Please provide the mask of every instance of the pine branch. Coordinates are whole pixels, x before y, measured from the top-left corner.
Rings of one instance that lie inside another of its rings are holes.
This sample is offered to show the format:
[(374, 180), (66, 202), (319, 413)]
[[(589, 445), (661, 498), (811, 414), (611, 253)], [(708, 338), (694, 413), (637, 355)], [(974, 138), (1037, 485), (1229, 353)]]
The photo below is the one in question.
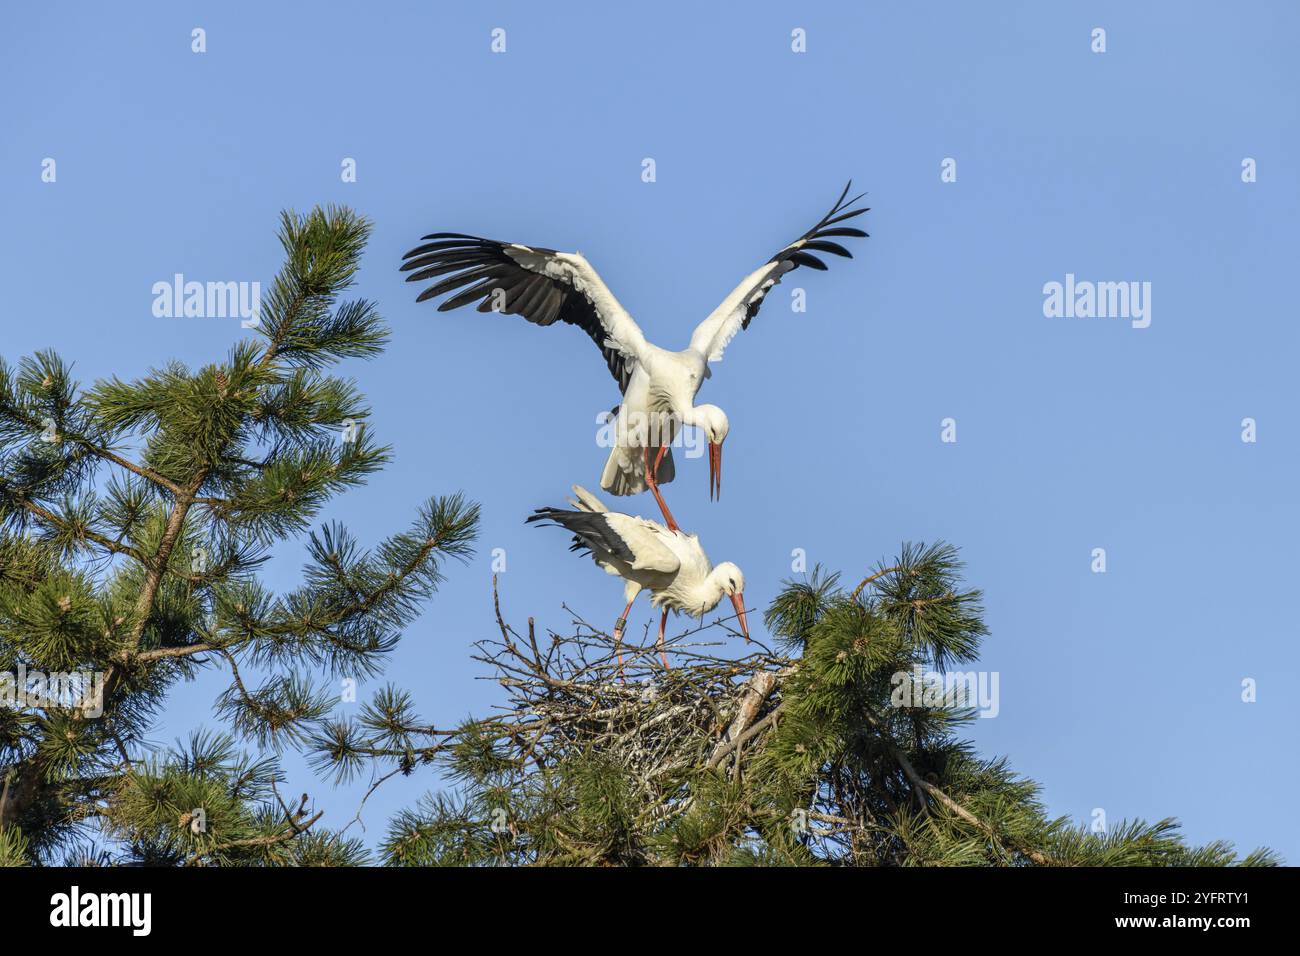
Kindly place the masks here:
[(891, 675), (917, 662), (970, 652), (969, 642), (982, 631), (974, 592), (960, 590), (952, 549), (908, 547), (900, 558), (853, 591), (840, 591), (836, 575), (792, 585), (774, 601), (767, 618), (780, 639), (804, 651), (796, 660), (758, 651), (737, 660), (676, 638), (670, 645), (679, 661), (670, 672), (625, 642), (626, 662), (619, 668), (610, 636), (574, 617), (575, 632), (538, 641), (531, 624), (524, 638), (505, 619), (498, 582), (494, 581), (492, 607), (498, 636), (478, 643), (476, 659), (490, 666), (507, 699), (491, 718), (437, 731), (412, 713), (407, 696), (391, 689), (377, 695), (363, 722), (340, 722), (312, 741), (320, 771), (372, 767), (372, 789), (428, 764), (457, 786), (394, 818), (383, 850), (394, 865), (814, 865), (1076, 865), (1271, 862), (1267, 851), (1239, 858), (1227, 847), (1188, 848), (1167, 826), (1141, 824), (1103, 838), (1046, 818), (1032, 782), (1015, 779), (1001, 761), (983, 762), (951, 733), (960, 714), (944, 706), (890, 708)]
[[(103, 379), (79, 395), (68, 366), (51, 352), (23, 360), (15, 372), (0, 361), (0, 660), (87, 665), (104, 674), (103, 712), (92, 702), (45, 708), (39, 716), (0, 710), (0, 768), (10, 771), (0, 798), (0, 820), (36, 836), (23, 852), (43, 859), (83, 821), (95, 820), (129, 842), (134, 857), (174, 865), (187, 859), (224, 862), (247, 857), (337, 863), (364, 859), (364, 847), (330, 833), (307, 834), (280, 848), (260, 806), (230, 811), (225, 838), (180, 853), (176, 821), (151, 816), (150, 804), (131, 795), (146, 770), (130, 760), (174, 683), (214, 663), (229, 662), (232, 686), (217, 702), (218, 712), (260, 747), (298, 741), (327, 713), (331, 702), (297, 669), (274, 674), (250, 691), (235, 659), (275, 668), (287, 658), (309, 667), (371, 673), (443, 579), (444, 559), (468, 557), (477, 528), (478, 510), (459, 496), (429, 501), (412, 527), (349, 564), (320, 553), (302, 588), (281, 598), (264, 591), (251, 574), (273, 546), (301, 532), (330, 498), (359, 484), (390, 459), (365, 431), (369, 410), (353, 382), (322, 371), (334, 362), (379, 354), (389, 334), (372, 302), (340, 298), (355, 280), (371, 225), (346, 208), (283, 215), (280, 234), (286, 261), (270, 288), (257, 340), (241, 342), (220, 362), (195, 370), (171, 361), (136, 380)], [(167, 765), (155, 782), (182, 791), (211, 784), (199, 765)], [(96, 495), (97, 467), (111, 469), (104, 498)], [(241, 774), (231, 782), (231, 799), (257, 799), (245, 793)], [(16, 544), (7, 532), (30, 528), (40, 536)]]

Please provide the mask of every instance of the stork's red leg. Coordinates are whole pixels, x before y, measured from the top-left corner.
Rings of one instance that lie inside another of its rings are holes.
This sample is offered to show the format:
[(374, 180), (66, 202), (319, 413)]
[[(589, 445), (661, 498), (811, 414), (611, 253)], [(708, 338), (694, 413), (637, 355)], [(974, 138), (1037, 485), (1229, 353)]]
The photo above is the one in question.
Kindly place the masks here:
[(618, 662), (619, 680), (623, 681), (623, 659), (621, 653), (621, 642), (624, 630), (627, 623), (627, 617), (635, 599), (629, 601), (620, 617), (616, 623), (613, 634), (614, 638), (616, 654)]
[(668, 617), (669, 609), (665, 608), (662, 615), (657, 644), (660, 651), (663, 664), (666, 670), (672, 669), (666, 656), (664, 639), (665, 637), (666, 624)]
[(645, 471), (645, 482), (652, 492), (665, 519), (669, 531), (676, 531), (680, 529), (668, 508), (659, 490), (655, 477), (659, 463), (663, 456), (665, 448), (661, 447), (652, 470), (649, 458), (649, 449), (647, 445), (643, 450), (643, 456)]
[(657, 474), (662, 461), (668, 449), (668, 445), (661, 445), (657, 452), (653, 467), (653, 475), (657, 485)]

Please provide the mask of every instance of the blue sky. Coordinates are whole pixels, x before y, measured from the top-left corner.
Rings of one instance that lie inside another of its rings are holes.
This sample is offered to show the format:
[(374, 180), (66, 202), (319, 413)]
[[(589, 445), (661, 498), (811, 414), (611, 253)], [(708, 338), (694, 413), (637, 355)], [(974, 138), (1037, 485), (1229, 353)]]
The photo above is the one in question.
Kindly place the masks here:
[[(613, 620), (622, 605), (619, 585), (566, 551), (562, 534), (523, 526), (533, 507), (559, 503), (571, 482), (597, 486), (603, 454), (594, 444), (594, 417), (618, 398), (594, 349), (577, 330), (416, 305), (396, 266), (423, 233), (443, 229), (584, 252), (654, 342), (679, 344), (736, 282), (822, 215), (848, 177), (869, 193), (868, 231), (855, 260), (785, 280), (700, 393), (731, 415), (722, 503), (708, 503), (705, 460), (685, 461), (666, 495), (682, 525), (699, 532), (712, 557), (744, 567), (750, 607), (764, 607), (790, 572), (793, 549), (853, 579), (908, 539), (960, 545), (971, 584), (985, 589), (990, 635), (979, 667), (1000, 672), (1001, 714), (970, 729), (980, 748), (1043, 783), (1050, 810), (1076, 819), (1179, 816), (1190, 838), (1272, 846), (1297, 861), (1295, 733), (1300, 656), (1291, 605), (1298, 527), (1294, 272), (1297, 222), (1296, 6), (1285, 3), (848, 4), (638, 5), (499, 2), (463, 9), (441, 4), (28, 4), (10, 11), (0, 46), (0, 197), (5, 359), (54, 346), (83, 378), (138, 375), (174, 356), (195, 366), (219, 357), (242, 332), (236, 320), (154, 318), (150, 288), (160, 279), (269, 280), (280, 262), (274, 231), (279, 210), (346, 202), (376, 222), (357, 293), (377, 300), (395, 334), (381, 359), (347, 366), (373, 402), (376, 433), (396, 448), (395, 465), (327, 511), (371, 543), (404, 526), (426, 496), (463, 489), (485, 506), (481, 548), (406, 635), (388, 670), (440, 725), (486, 709), (496, 697), (469, 645), (492, 632), (490, 550), (504, 547), (503, 609), (513, 621), (566, 630), (565, 601), (591, 620)], [(1070, 273), (1082, 280), (1151, 282), (1151, 323), (1044, 317), (1043, 286)], [(203, 720), (222, 678), (213, 674), (181, 697), (155, 738), (163, 744)], [(419, 777), (387, 784), (364, 814), (370, 839), (433, 781)], [(336, 826), (351, 818), (365, 783), (334, 790), (287, 762)], [(301, 554), (288, 548), (267, 571), (271, 586), (293, 585)], [(807, 289), (807, 313), (789, 311), (792, 286)], [(191, 53), (192, 28), (206, 29), (207, 53)], [(956, 419), (957, 443), (940, 441), (941, 420)], [(1257, 681), (1258, 702), (1241, 702), (1242, 679)], [(357, 160), (357, 182), (340, 181), (343, 158)], [(57, 160), (57, 183), (40, 181), (45, 157)], [(792, 29), (806, 30), (807, 53), (791, 52)], [(1240, 440), (1244, 417), (1257, 420), (1258, 441)], [(957, 182), (940, 181), (943, 159), (957, 160)], [(489, 51), (495, 27), (506, 29), (506, 53)], [(1107, 573), (1090, 571), (1096, 547), (1107, 549)], [(1093, 28), (1106, 29), (1106, 53), (1091, 52)], [(1257, 182), (1241, 182), (1245, 157), (1257, 161)], [(641, 181), (644, 158), (656, 160), (657, 182)]]

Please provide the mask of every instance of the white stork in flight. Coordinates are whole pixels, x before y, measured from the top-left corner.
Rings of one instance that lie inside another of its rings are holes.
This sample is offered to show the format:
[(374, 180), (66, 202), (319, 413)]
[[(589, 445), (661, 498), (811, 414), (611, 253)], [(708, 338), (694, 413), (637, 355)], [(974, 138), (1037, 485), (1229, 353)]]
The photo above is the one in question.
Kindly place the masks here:
[(615, 495), (633, 495), (651, 489), (671, 531), (679, 529), (657, 486), (672, 480), (675, 472), (669, 447), (680, 425), (702, 428), (708, 442), (710, 465), (710, 497), (720, 496), (722, 445), (730, 429), (727, 415), (714, 404), (694, 405), (695, 396), (710, 372), (708, 362), (720, 360), (726, 347), (739, 331), (748, 327), (768, 291), (787, 273), (801, 266), (825, 271), (827, 266), (814, 252), (853, 258), (835, 237), (867, 237), (866, 231), (840, 224), (870, 210), (852, 207), (862, 196), (847, 200), (851, 180), (831, 210), (812, 228), (747, 276), (696, 329), (684, 351), (671, 351), (652, 345), (582, 254), (495, 241), (457, 233), (432, 233), (405, 255), (401, 271), (410, 272), (407, 282), (445, 276), (419, 293), (417, 302), (455, 292), (438, 306), (442, 312), (478, 301), (477, 311), (518, 314), (534, 324), (549, 326), (558, 320), (582, 328), (598, 346), (623, 396), (613, 424), (616, 440), (602, 474), (601, 488)]
[(588, 551), (597, 565), (612, 575), (622, 577), (627, 605), (615, 625), (614, 637), (620, 670), (622, 666), (621, 640), (633, 602), (642, 590), (650, 590), (652, 607), (663, 607), (657, 643), (665, 669), (670, 667), (663, 644), (669, 610), (700, 618), (719, 604), (724, 595), (731, 598), (743, 637), (749, 641), (743, 592), (745, 579), (739, 567), (729, 561), (712, 566), (697, 537), (647, 519), (609, 511), (599, 499), (581, 487), (573, 485), (574, 498), (568, 500), (577, 510), (538, 508), (527, 522), (544, 522), (567, 529), (575, 535), (570, 551)]

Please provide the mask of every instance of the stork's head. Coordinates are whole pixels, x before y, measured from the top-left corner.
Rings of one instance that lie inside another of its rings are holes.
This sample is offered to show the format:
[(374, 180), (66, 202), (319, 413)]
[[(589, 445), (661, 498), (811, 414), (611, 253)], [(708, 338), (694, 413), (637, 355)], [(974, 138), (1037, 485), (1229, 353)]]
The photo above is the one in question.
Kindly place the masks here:
[(716, 405), (707, 404), (698, 406), (694, 409), (695, 424), (704, 432), (708, 443), (710, 472), (710, 498), (720, 497), (722, 454), (722, 445), (729, 432), (729, 422), (725, 413)]
[(720, 601), (723, 594), (729, 596), (735, 610), (741, 631), (747, 642), (749, 638), (743, 592), (744, 588), (744, 577), (740, 568), (732, 562), (722, 562), (713, 568), (709, 578), (721, 592), (716, 600)]

